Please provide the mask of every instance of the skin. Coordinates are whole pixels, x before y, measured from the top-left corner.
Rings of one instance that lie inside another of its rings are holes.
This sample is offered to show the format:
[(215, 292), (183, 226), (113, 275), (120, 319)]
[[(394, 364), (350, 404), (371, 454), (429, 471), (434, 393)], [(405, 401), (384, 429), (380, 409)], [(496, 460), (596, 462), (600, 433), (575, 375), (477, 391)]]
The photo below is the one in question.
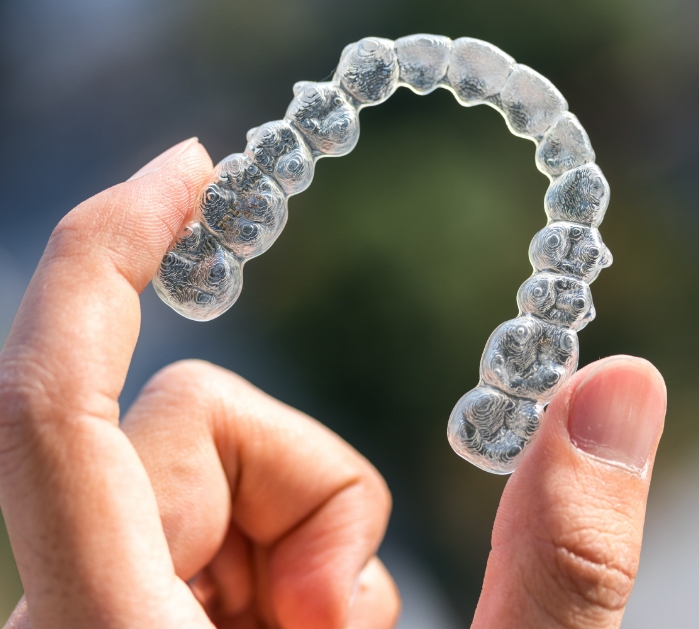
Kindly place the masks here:
[[(26, 595), (5, 628), (203, 629), (207, 628), (388, 629), (397, 621), (400, 603), (393, 581), (375, 554), (385, 531), (391, 503), (389, 490), (373, 466), (322, 424), (271, 398), (231, 372), (197, 360), (175, 363), (154, 376), (120, 422), (118, 402), (140, 328), (139, 295), (156, 271), (161, 258), (195, 207), (198, 192), (212, 174), (212, 160), (195, 139), (171, 148), (130, 179), (91, 198), (70, 212), (57, 226), (28, 289), (0, 359), (0, 500)], [(578, 372), (550, 405), (541, 433), (505, 489), (494, 530), (493, 545), (474, 628), (618, 628), (637, 567), (650, 472), (664, 417), (665, 393), (659, 374), (647, 362), (627, 357), (602, 361)], [(655, 396), (657, 428), (647, 465), (640, 471), (593, 457), (572, 445), (567, 428), (571, 401), (586, 378), (601, 378), (612, 388), (639, 381)]]

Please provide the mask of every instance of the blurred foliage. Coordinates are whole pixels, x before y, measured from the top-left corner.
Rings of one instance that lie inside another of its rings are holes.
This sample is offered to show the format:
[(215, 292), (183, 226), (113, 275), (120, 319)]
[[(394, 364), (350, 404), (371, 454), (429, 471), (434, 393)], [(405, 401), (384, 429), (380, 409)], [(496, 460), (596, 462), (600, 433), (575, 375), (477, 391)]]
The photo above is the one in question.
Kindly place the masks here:
[[(511, 136), (496, 111), (482, 106), (465, 111), (443, 90), (423, 99), (401, 89), (387, 104), (362, 111), (362, 137), (356, 151), (340, 160), (321, 160), (312, 188), (291, 200), (289, 225), (272, 250), (246, 267), (246, 286), (238, 305), (256, 325), (246, 332), (229, 323), (229, 332), (283, 349), (313, 401), (295, 401), (337, 430), (379, 467), (394, 491), (395, 511), (389, 533), (431, 565), (465, 623), (477, 599), (488, 550), (491, 525), (505, 479), (487, 475), (453, 456), (444, 437), (447, 417), (455, 401), (476, 383), (479, 357), (489, 334), (499, 323), (516, 315), (515, 290), (530, 271), (526, 253), (531, 236), (545, 224), (542, 199), (548, 182), (534, 167), (534, 144)], [(678, 456), (696, 456), (699, 431), (691, 401), (696, 394), (698, 333), (694, 318), (699, 299), (696, 169), (699, 165), (699, 44), (693, 29), (699, 10), (696, 0), (591, 0), (582, 4), (541, 0), (473, 0), (468, 3), (439, 0), (357, 0), (351, 4), (316, 0), (259, 0), (255, 3), (209, 0), (191, 4), (188, 21), (148, 60), (106, 71), (95, 83), (115, 97), (132, 121), (117, 140), (129, 148), (197, 132), (217, 160), (226, 152), (242, 149), (244, 129), (282, 116), (296, 80), (326, 78), (345, 44), (367, 35), (395, 37), (419, 31), (487, 39), (555, 81), (588, 131), (612, 190), (612, 204), (601, 231), (616, 260), (592, 287), (599, 318), (581, 333), (581, 365), (614, 353), (638, 354), (652, 360), (667, 377), (670, 409), (657, 472), (670, 468)], [(12, 585), (0, 590), (0, 615), (19, 593)], [(166, 107), (157, 98), (158, 92), (169, 95)]]

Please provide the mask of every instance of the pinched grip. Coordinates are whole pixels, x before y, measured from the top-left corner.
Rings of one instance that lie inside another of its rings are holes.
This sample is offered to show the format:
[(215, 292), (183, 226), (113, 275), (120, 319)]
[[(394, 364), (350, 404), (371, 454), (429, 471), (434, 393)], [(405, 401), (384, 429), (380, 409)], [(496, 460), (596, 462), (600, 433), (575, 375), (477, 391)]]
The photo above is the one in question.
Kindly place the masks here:
[(197, 216), (164, 257), (153, 283), (159, 297), (183, 316), (200, 321), (213, 319), (231, 307), (241, 293), (243, 263), (269, 249), (287, 221), (287, 199), (310, 186), (317, 158), (346, 155), (355, 147), (359, 137), (359, 110), (386, 101), (400, 85), (423, 95), (441, 87), (449, 89), (463, 106), (486, 104), (500, 111), (512, 133), (537, 143), (536, 165), (551, 181), (544, 204), (549, 223), (532, 238), (529, 255), (535, 273), (518, 290), (519, 316), (498, 326), (487, 342), (480, 364), (480, 383), (460, 399), (450, 417), (447, 436), (456, 453), (479, 467), (497, 474), (512, 473), (537, 431), (546, 405), (578, 367), (578, 332), (596, 316), (589, 285), (613, 260), (598, 231), (609, 203), (609, 185), (598, 166), (587, 134), (554, 84), (491, 44), (472, 38), (451, 39), (422, 33), (392, 41), (371, 36), (344, 48), (332, 82), (298, 82), (284, 118), (249, 130), (245, 152), (227, 157), (217, 166), (213, 180), (203, 189)]

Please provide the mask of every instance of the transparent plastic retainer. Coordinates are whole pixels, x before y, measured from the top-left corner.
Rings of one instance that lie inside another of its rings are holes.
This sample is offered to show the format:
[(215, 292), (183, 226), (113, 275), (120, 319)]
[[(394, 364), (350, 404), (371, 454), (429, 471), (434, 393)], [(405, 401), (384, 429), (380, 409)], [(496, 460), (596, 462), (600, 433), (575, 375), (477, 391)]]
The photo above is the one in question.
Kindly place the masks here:
[(550, 81), (487, 42), (469, 38), (451, 39), (422, 33), (393, 41), (370, 36), (345, 48), (331, 82), (298, 82), (284, 119), (270, 122), (248, 131), (245, 153), (229, 155), (216, 167), (215, 176), (202, 193), (197, 216), (164, 257), (152, 285), (162, 300), (183, 316), (198, 321), (212, 320), (230, 308), (241, 294), (244, 262), (267, 251), (287, 223), (287, 198), (310, 186), (318, 158), (345, 155), (356, 146), (359, 136), (359, 110), (386, 101), (400, 85), (423, 95), (441, 87), (450, 90), (462, 106), (491, 105), (503, 115), (512, 133), (536, 142), (536, 166), (552, 180), (544, 200), (548, 223), (533, 239), (528, 253), (535, 273), (518, 290), (519, 316), (500, 325), (489, 338), (481, 360), (479, 384), (459, 399), (448, 422), (448, 438), (455, 452), (478, 467), (497, 474), (512, 473), (538, 429), (544, 407), (578, 367), (578, 332), (596, 316), (589, 285), (613, 260), (598, 231), (609, 203), (610, 189), (598, 165), (587, 134), (574, 114), (569, 113), (566, 100)]

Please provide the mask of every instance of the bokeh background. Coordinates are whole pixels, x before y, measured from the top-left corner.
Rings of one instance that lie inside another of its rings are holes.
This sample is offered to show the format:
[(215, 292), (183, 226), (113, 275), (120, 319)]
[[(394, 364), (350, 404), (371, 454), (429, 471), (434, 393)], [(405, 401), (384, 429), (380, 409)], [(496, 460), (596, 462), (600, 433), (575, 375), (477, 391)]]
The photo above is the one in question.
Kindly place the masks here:
[[(699, 613), (699, 535), (699, 432), (694, 401), (699, 393), (699, 327), (695, 318), (699, 302), (699, 2), (695, 0), (352, 0), (2, 0), (0, 10), (0, 343), (6, 334), (22, 294), (53, 226), (75, 203), (127, 177), (174, 142), (197, 134), (216, 161), (244, 147), (246, 129), (283, 116), (296, 80), (321, 80), (331, 73), (344, 45), (369, 34), (394, 38), (419, 31), (489, 40), (553, 80), (587, 129), (612, 190), (612, 203), (601, 231), (616, 260), (593, 286), (598, 319), (581, 334), (581, 365), (613, 353), (632, 353), (651, 359), (667, 377), (670, 410), (654, 479), (640, 575), (624, 624), (625, 629), (695, 627)], [(401, 628), (455, 629), (469, 626), (484, 572), (491, 526), (505, 479), (486, 474), (456, 458), (445, 441), (445, 422), (455, 401), (476, 383), (479, 357), (487, 337), (497, 324), (516, 315), (515, 292), (530, 270), (526, 255), (529, 239), (545, 222), (542, 201), (548, 180), (534, 168), (534, 144), (511, 135), (497, 112), (484, 106), (463, 110), (446, 90), (421, 98), (402, 88), (383, 106), (362, 111), (362, 140), (350, 156), (319, 161), (313, 187), (291, 200), (289, 225), (270, 252), (246, 266), (246, 286), (235, 309), (208, 325), (185, 321), (158, 301), (149, 287), (143, 295), (143, 329), (122, 402), (127, 405), (154, 371), (177, 358), (202, 357), (237, 371), (263, 389), (327, 423), (373, 461), (393, 488), (395, 508), (383, 553), (405, 596)], [(0, 528), (0, 623), (7, 617), (22, 591), (6, 536)]]

